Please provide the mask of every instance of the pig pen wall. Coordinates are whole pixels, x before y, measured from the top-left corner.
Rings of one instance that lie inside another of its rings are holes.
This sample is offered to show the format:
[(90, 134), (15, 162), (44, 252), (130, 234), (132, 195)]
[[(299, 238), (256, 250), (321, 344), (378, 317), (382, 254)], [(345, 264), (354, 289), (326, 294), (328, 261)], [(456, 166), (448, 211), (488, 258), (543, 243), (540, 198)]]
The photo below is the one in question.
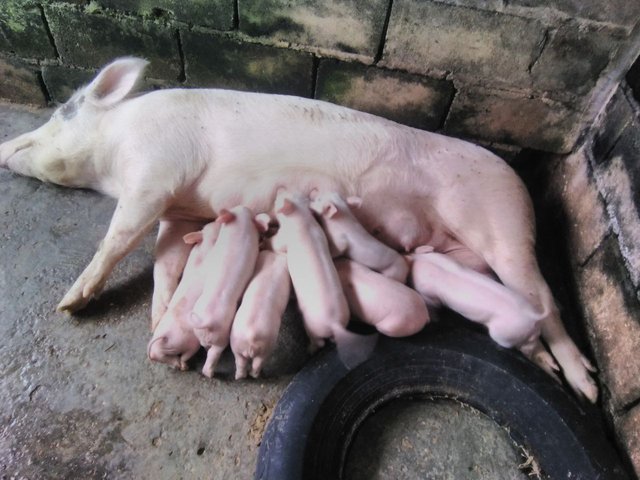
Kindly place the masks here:
[(569, 153), (620, 76), (630, 66), (629, 52), (634, 49), (640, 6), (638, 1), (559, 0), (544, 2), (525, 0), (367, 0), (201, 0), (189, 2), (178, 0), (3, 0), (0, 4), (0, 98), (39, 105), (66, 100), (71, 90), (88, 80), (100, 66), (120, 55), (137, 55), (150, 59), (149, 82), (151, 86), (211, 86), (315, 97), (379, 114), (407, 124), (493, 144)]
[[(545, 220), (554, 230), (547, 242), (555, 242), (566, 267), (562, 285), (555, 285), (554, 293), (566, 288), (574, 301), (561, 306), (565, 319), (576, 318), (584, 322), (591, 351), (597, 363), (602, 404), (622, 451), (626, 451), (636, 474), (640, 474), (640, 191), (640, 79), (629, 74), (629, 81), (635, 87), (636, 96), (628, 82), (622, 82), (577, 150), (569, 156), (549, 156), (539, 169), (537, 183), (545, 186), (538, 194), (538, 203), (547, 213)], [(640, 69), (640, 63), (636, 63), (634, 70)]]
[(549, 216), (539, 218), (540, 229), (562, 233), (558, 247), (568, 266), (563, 279), (552, 287), (570, 289), (574, 301), (563, 304), (563, 315), (576, 317), (597, 363), (603, 403), (620, 446), (640, 474), (640, 261), (639, 192), (640, 119), (632, 88), (640, 93), (640, 63), (624, 79), (640, 47), (640, 1), (557, 0), (544, 2), (528, 0), (374, 0), (363, 2), (352, 0), (201, 0), (189, 2), (178, 0), (1, 0), (0, 5), (0, 99), (43, 106), (66, 101), (72, 90), (91, 79), (98, 68), (119, 55), (137, 55), (151, 60), (145, 88), (184, 87), (220, 87), (317, 98), (371, 112), (405, 124), (468, 139), (486, 145), (514, 162), (520, 172), (536, 167), (536, 180), (529, 185)]

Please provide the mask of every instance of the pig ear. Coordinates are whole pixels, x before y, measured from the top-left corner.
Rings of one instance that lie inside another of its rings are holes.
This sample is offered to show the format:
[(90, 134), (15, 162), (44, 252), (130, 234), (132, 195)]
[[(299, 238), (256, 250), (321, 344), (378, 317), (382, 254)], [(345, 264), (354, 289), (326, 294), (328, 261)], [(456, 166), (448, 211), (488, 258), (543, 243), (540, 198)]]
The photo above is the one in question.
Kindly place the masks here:
[(226, 224), (231, 222), (236, 218), (235, 214), (226, 209), (222, 209), (219, 215), (216, 219), (216, 221), (218, 221), (223, 224)]
[(352, 208), (360, 208), (362, 204), (362, 199), (359, 197), (355, 196), (351, 196), (346, 199), (347, 204)]
[(335, 216), (338, 212), (338, 208), (336, 206), (333, 202), (329, 202), (324, 208), (323, 213), (327, 218), (331, 218)]
[(283, 213), (281, 214), (287, 215), (291, 214), (294, 210), (295, 208), (294, 203), (290, 200), (286, 198), (285, 198), (282, 203), (282, 207), (278, 210), (278, 213)]
[(262, 233), (267, 232), (269, 228), (269, 224), (271, 219), (269, 215), (266, 213), (260, 213), (254, 217), (254, 222), (259, 232)]
[(149, 62), (142, 59), (131, 57), (119, 59), (104, 67), (86, 89), (86, 93), (91, 102), (100, 107), (109, 107), (122, 100), (133, 89), (140, 78), (142, 73)]
[(201, 243), (203, 239), (203, 232), (201, 231), (195, 231), (197, 232), (192, 232), (188, 233), (183, 236), (183, 241), (187, 244), (192, 244), (190, 245)]

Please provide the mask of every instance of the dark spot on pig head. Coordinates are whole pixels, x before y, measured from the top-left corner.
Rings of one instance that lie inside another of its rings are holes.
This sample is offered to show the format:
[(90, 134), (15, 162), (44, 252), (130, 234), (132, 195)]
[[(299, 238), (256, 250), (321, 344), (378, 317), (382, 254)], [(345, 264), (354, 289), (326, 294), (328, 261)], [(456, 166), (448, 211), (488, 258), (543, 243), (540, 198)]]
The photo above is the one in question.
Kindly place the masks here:
[(59, 110), (61, 116), (64, 121), (68, 121), (76, 116), (85, 99), (84, 95), (75, 96), (74, 94)]

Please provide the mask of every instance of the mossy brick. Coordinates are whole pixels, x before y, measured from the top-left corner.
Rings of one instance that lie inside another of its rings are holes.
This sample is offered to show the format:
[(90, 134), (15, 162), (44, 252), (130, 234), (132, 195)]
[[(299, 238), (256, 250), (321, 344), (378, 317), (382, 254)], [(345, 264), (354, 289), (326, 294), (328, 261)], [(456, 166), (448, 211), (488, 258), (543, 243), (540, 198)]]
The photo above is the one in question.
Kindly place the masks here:
[[(640, 16), (640, 2), (625, 0), (608, 0), (604, 2), (600, 0), (554, 0), (543, 2), (539, 0), (509, 0), (509, 7), (526, 7), (531, 9), (529, 15), (542, 17), (546, 15), (545, 10), (552, 9), (561, 12), (568, 17), (578, 19), (583, 19), (606, 23), (623, 27), (630, 30), (636, 25)], [(542, 11), (538, 14), (536, 11), (538, 9)]]
[(594, 169), (594, 174), (613, 220), (623, 258), (631, 279), (636, 288), (640, 288), (640, 164), (638, 160), (640, 156), (640, 122), (634, 119), (623, 131), (606, 159), (597, 163)]
[(473, 88), (460, 88), (454, 99), (445, 126), (445, 131), (452, 134), (509, 144), (555, 153), (567, 153), (574, 147), (581, 129), (581, 113), (564, 105), (547, 99), (498, 91)]
[(354, 0), (239, 0), (239, 27), (242, 32), (255, 37), (267, 38), (276, 41), (284, 41), (321, 51), (346, 53), (360, 56), (371, 61), (376, 56), (382, 37), (389, 0), (373, 0), (365, 2)]
[(569, 260), (575, 269), (584, 264), (611, 231), (609, 218), (605, 206), (594, 179), (585, 148), (560, 159), (556, 168), (544, 188), (553, 193), (559, 198), (563, 210), (569, 220), (564, 223), (566, 237), (564, 241), (571, 246), (569, 253)]
[(18, 59), (0, 57), (0, 99), (6, 100), (15, 103), (30, 104), (43, 107), (46, 106), (47, 102), (39, 81), (37, 68)]
[(183, 32), (182, 36), (185, 55), (185, 64), (187, 84), (191, 86), (201, 86), (273, 93), (289, 94), (307, 97), (311, 95), (313, 61), (312, 54), (239, 41), (225, 36), (194, 32)]
[(452, 5), (467, 7), (479, 9), (495, 11), (500, 11), (504, 9), (504, 0), (437, 0), (441, 3)]
[(626, 79), (632, 90), (636, 99), (636, 100), (640, 101), (640, 57), (638, 57), (630, 69), (626, 76)]
[(532, 87), (539, 91), (545, 91), (556, 97), (567, 92), (574, 95), (583, 95), (589, 92), (595, 85), (601, 73), (607, 66), (620, 40), (604, 29), (596, 30), (582, 27), (572, 22), (565, 24), (549, 33), (549, 37), (539, 57), (531, 69)]
[(640, 405), (635, 405), (633, 408), (619, 416), (616, 417), (615, 422), (616, 429), (620, 443), (627, 454), (636, 475), (640, 479)]
[(55, 58), (55, 50), (49, 39), (42, 16), (41, 8), (34, 3), (23, 0), (4, 0), (0, 6), (0, 48), (4, 51), (10, 51), (22, 57), (38, 59)]
[(597, 163), (604, 161), (626, 127), (634, 119), (634, 112), (628, 95), (623, 87), (619, 87), (607, 104), (603, 115), (600, 121), (600, 126), (593, 136), (592, 149), (593, 156)]
[(42, 67), (42, 74), (43, 80), (52, 101), (59, 103), (67, 101), (76, 89), (89, 83), (95, 75), (96, 70), (87, 70), (55, 65), (47, 65)]
[(436, 129), (441, 125), (453, 96), (453, 86), (450, 82), (376, 68), (354, 63), (347, 63), (331, 60), (325, 60), (320, 63), (316, 88), (317, 98), (381, 116), (411, 126), (431, 130)]
[(111, 16), (99, 11), (91, 14), (84, 10), (60, 5), (45, 6), (45, 12), (61, 58), (64, 64), (90, 68), (100, 67), (117, 57), (133, 55), (143, 57), (151, 62), (146, 74), (152, 77), (164, 79), (175, 79), (181, 75), (181, 64), (178, 48), (177, 31), (149, 21), (122, 16)]
[(637, 354), (640, 349), (640, 306), (628, 279), (615, 239), (611, 235), (603, 243), (585, 265), (577, 270), (576, 277), (580, 303), (582, 305), (587, 326), (587, 333), (595, 355), (601, 381), (606, 385), (615, 409), (620, 409), (640, 397), (640, 358)]
[(393, 68), (405, 69), (414, 73), (438, 75), (450, 74), (453, 79), (464, 79), (467, 83), (493, 85), (498, 84), (521, 86), (530, 82), (528, 69), (535, 59), (544, 38), (544, 26), (537, 21), (498, 13), (419, 0), (394, 0), (382, 60), (383, 65)]
[(234, 13), (234, 0), (193, 0), (189, 1), (179, 0), (98, 0), (97, 3), (103, 7), (133, 13), (147, 17), (165, 20), (174, 20), (194, 25), (220, 30), (229, 30), (233, 29)]

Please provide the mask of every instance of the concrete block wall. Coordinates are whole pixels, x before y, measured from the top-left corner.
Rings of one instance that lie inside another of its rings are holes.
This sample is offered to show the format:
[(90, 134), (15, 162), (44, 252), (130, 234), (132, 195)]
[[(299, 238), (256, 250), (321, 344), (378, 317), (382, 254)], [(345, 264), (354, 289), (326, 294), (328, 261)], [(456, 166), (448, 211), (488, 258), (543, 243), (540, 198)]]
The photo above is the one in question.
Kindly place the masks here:
[(353, 0), (202, 0), (187, 2), (176, 0), (2, 0), (0, 14), (0, 98), (39, 105), (64, 101), (72, 90), (89, 79), (98, 68), (119, 55), (139, 55), (151, 60), (147, 86), (154, 88), (170, 86), (230, 88), (314, 97), (369, 111), (415, 127), (435, 130), (489, 144), (531, 148), (553, 152), (569, 152), (593, 118), (603, 97), (607, 97), (630, 64), (629, 53), (637, 44), (640, 3), (617, 0), (603, 3), (595, 0), (534, 2), (530, 0), (372, 0), (364, 3)]
[(585, 322), (589, 342), (598, 367), (603, 404), (622, 451), (626, 452), (636, 474), (640, 476), (640, 243), (640, 108), (631, 88), (623, 83), (616, 91), (579, 150), (570, 156), (557, 158), (551, 165), (547, 194), (554, 197), (557, 210), (564, 210), (563, 232), (556, 236), (565, 243), (580, 313)]

